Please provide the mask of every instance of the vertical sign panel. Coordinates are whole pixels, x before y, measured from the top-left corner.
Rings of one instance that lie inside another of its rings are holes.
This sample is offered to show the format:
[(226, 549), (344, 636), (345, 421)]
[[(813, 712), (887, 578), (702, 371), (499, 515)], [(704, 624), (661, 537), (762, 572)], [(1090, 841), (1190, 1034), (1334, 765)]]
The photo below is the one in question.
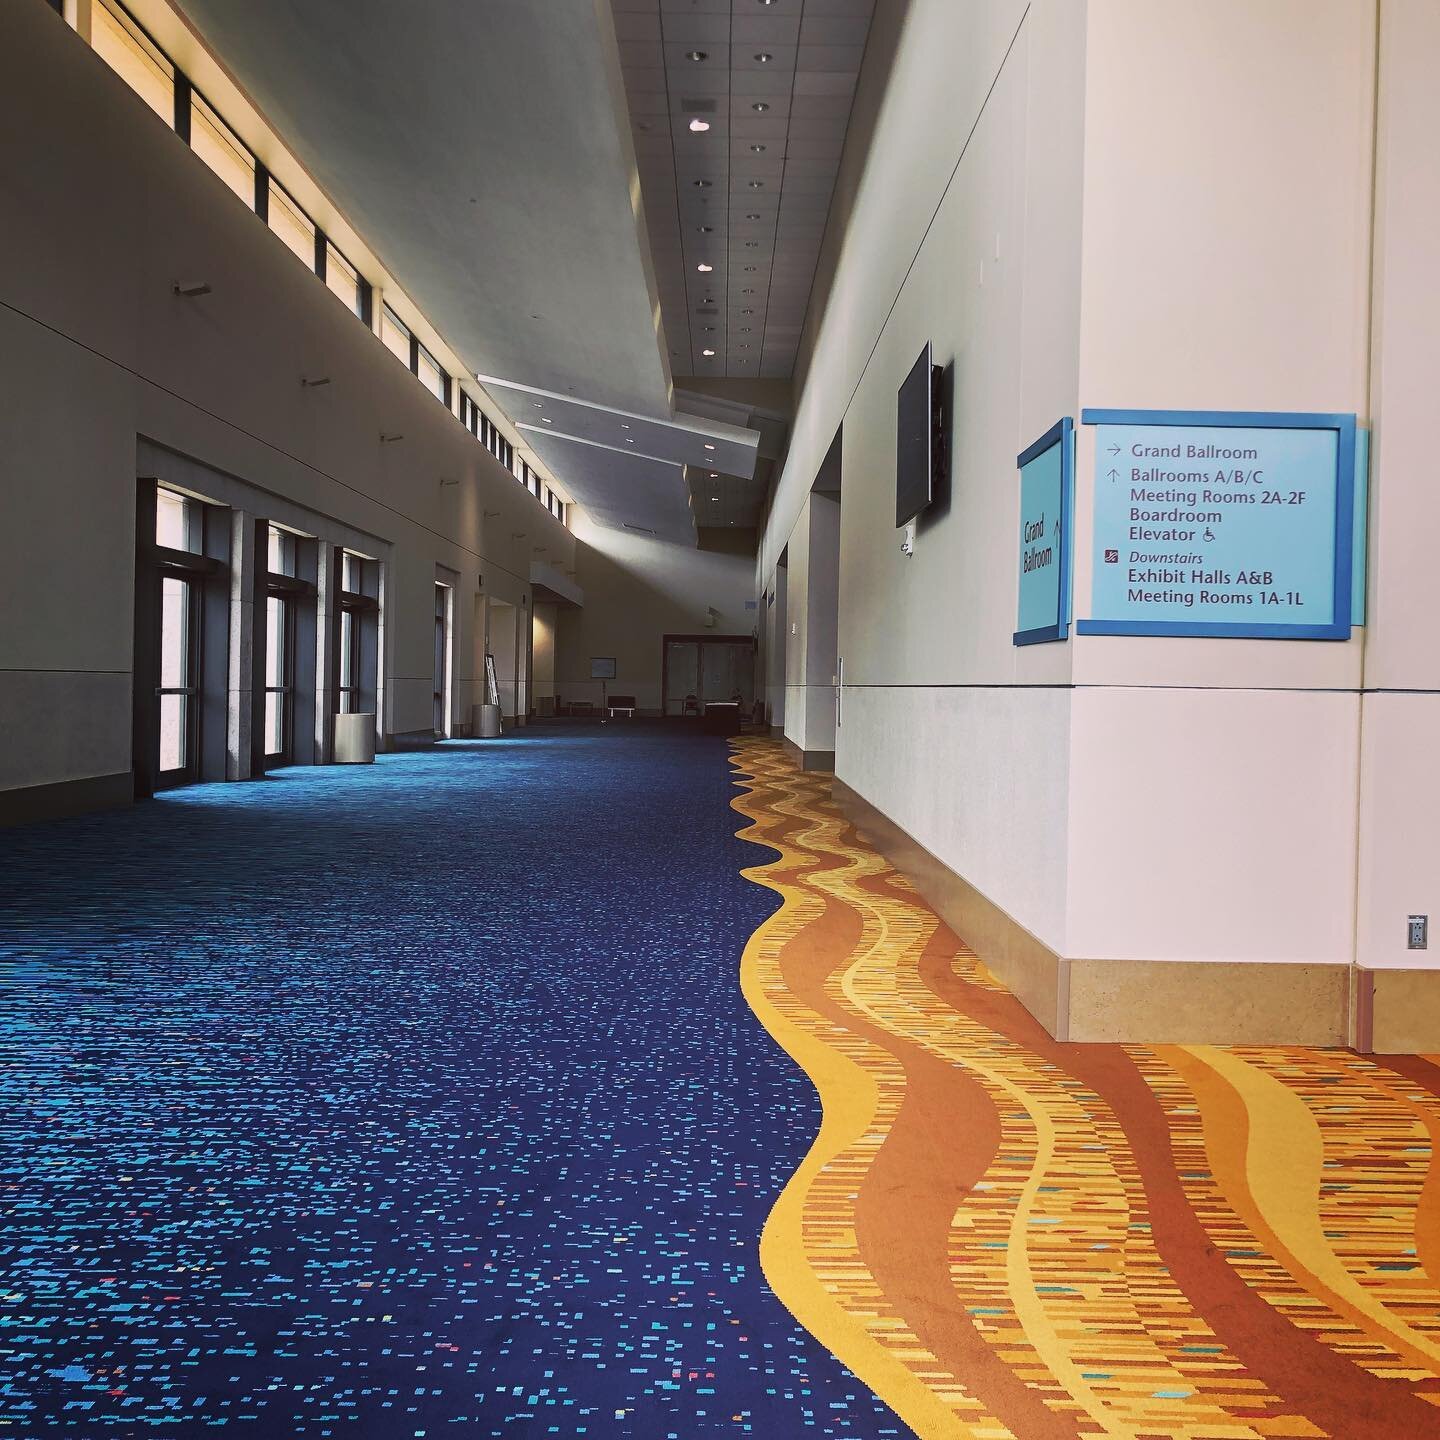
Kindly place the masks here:
[(1096, 427), (1092, 616), (1076, 626), (1082, 634), (1348, 639), (1351, 624), (1355, 454), (1354, 416), (1100, 411), (1086, 410), (1083, 419)]
[(1017, 628), (1012, 641), (1017, 646), (1066, 640), (1069, 631), (1070, 539), (1073, 486), (1073, 422), (1067, 416), (1017, 457), (1020, 479)]

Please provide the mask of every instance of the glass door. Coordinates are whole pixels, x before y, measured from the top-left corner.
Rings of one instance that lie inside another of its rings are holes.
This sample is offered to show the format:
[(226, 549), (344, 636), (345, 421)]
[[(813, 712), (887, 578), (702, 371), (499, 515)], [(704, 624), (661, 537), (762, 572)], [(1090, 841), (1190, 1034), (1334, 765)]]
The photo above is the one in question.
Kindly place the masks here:
[(665, 680), (664, 713), (669, 716), (698, 715), (700, 711), (700, 682), (699, 645), (696, 641), (667, 640), (665, 650)]
[(450, 733), (449, 711), (451, 588), (438, 582), (435, 586), (434, 637), (433, 732), (437, 739), (447, 738)]
[(199, 588), (194, 581), (167, 575), (161, 577), (160, 683), (156, 690), (159, 748), (157, 783), (165, 788), (194, 782), (198, 777), (199, 745)]
[(267, 597), (266, 636), (265, 762), (268, 767), (291, 763), (293, 755), (294, 645), (294, 603), (285, 596), (272, 594)]

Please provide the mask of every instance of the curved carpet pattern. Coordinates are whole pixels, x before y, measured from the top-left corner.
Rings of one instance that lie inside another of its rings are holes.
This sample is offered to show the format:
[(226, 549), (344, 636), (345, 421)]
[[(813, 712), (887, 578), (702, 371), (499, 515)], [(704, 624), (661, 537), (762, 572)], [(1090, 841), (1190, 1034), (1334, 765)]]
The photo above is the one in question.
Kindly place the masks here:
[(904, 1433), (893, 1415), (784, 1310), (762, 1279), (755, 1250), (766, 1215), (820, 1122), (814, 1090), (758, 1026), (735, 983), (742, 947), (775, 902), (738, 874), (756, 851), (737, 839), (725, 742), (665, 726), (564, 727), (380, 758), (375, 766), (286, 770), (255, 784), (193, 787), (129, 810), (0, 832), (0, 1437), (237, 1435), (264, 1440), (437, 1437), (878, 1438)]
[(832, 806), (829, 776), (800, 773), (773, 741), (740, 740), (734, 756), (746, 837), (780, 852), (744, 873), (783, 902), (753, 935), (742, 960), (743, 991), (763, 1023), (817, 1085), (825, 1111), (819, 1134), (768, 1218), (760, 1252), (765, 1275), (791, 1311), (926, 1440), (1268, 1440), (1382, 1440), (1440, 1432), (1440, 1056), (1369, 1059), (1345, 1050), (1057, 1044)]

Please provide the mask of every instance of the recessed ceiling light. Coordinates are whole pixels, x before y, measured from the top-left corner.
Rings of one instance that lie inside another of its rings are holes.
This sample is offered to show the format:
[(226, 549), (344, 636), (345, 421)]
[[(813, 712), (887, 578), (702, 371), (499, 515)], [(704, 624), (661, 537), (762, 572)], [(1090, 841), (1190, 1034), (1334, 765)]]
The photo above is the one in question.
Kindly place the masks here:
[(771, 108), (769, 102), (759, 101), (752, 104), (752, 109), (757, 112), (762, 113), (766, 112)]
[(759, 248), (759, 242), (753, 241), (748, 241), (744, 243), (746, 248)]
[(760, 213), (756, 212), (750, 212), (752, 213), (747, 213), (745, 218), (750, 221), (758, 221), (762, 218)]
[(630, 427), (628, 423), (622, 423), (620, 427), (623, 430), (628, 430)]
[(749, 344), (745, 342), (741, 342), (738, 348), (750, 348)]
[(697, 133), (703, 133), (710, 129), (710, 123), (697, 118), (691, 120), (689, 124), (690, 131)]
[(625, 443), (632, 444), (632, 445), (636, 442), (631, 438), (627, 438)]
[(686, 51), (686, 58), (694, 62), (704, 62), (708, 57), (707, 52), (696, 50)]
[(754, 311), (753, 308), (747, 308), (743, 309), (741, 313), (745, 315), (753, 315)]
[(748, 183), (750, 188), (756, 189), (763, 188), (764, 184), (763, 180), (752, 180)]
[(543, 402), (532, 402), (536, 409), (543, 408)]
[(758, 52), (753, 56), (757, 63), (764, 64), (768, 63), (774, 58), (773, 54), (766, 52)]
[(692, 182), (695, 188), (710, 188), (712, 182), (704, 179), (697, 179)]
[(713, 227), (706, 225), (702, 225), (697, 227), (698, 232), (704, 234), (712, 233)]
[(702, 355), (705, 357), (713, 357), (716, 353), (713, 349), (707, 348), (702, 350)]
[(740, 333), (751, 333), (751, 327), (740, 327)]
[(750, 150), (754, 153), (761, 153), (765, 152), (767, 148), (765, 144), (759, 143), (751, 143)]
[(701, 262), (696, 266), (698, 273), (710, 273), (714, 270), (711, 265)]
[(554, 422), (548, 417), (542, 417), (542, 423), (550, 424)]
[(716, 447), (713, 443), (706, 442), (704, 448), (708, 451), (714, 451)]
[(718, 478), (718, 472), (709, 472), (709, 478)]
[(720, 498), (719, 496), (711, 496), (710, 499), (713, 502), (719, 502)]

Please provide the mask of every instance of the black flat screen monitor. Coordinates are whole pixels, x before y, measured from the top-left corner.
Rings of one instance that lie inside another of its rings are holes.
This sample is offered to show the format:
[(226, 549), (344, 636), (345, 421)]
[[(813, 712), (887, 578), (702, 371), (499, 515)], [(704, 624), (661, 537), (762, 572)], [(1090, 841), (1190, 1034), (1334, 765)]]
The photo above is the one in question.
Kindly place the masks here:
[(896, 528), (906, 524), (930, 505), (933, 499), (935, 426), (932, 348), (928, 341), (898, 392), (897, 425)]

